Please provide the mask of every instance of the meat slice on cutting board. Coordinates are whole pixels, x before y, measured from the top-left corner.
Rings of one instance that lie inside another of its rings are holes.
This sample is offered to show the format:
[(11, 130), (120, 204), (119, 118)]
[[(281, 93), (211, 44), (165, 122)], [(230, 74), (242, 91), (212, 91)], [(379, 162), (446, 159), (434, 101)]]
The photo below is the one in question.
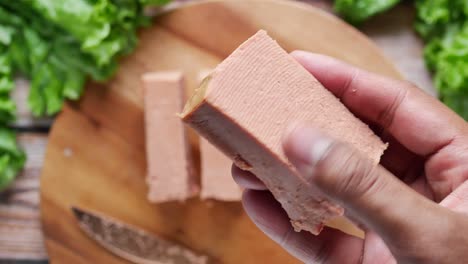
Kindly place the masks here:
[[(201, 173), (201, 188), (200, 197), (203, 199), (214, 199), (224, 201), (240, 201), (242, 194), (242, 190), (234, 181), (231, 175), (231, 170), (232, 162), (233, 161), (204, 138), (200, 138), (200, 145)], [(198, 78), (199, 82), (200, 82), (212, 72), (208, 70), (200, 71)]]
[(343, 213), (343, 208), (328, 201), (312, 190), (287, 159), (282, 149), (281, 138), (287, 125), (296, 121), (308, 121), (329, 135), (352, 145), (370, 158), (377, 164), (386, 146), (372, 131), (369, 127), (357, 118), (332, 94), (272, 39), (264, 31), (260, 31), (245, 42), (217, 67), (210, 76), (206, 78), (185, 107), (181, 115), (184, 121), (226, 154), (240, 167), (257, 175), (265, 184), (286, 211), (296, 231), (307, 230), (314, 234), (320, 233), (324, 222)]
[(199, 190), (197, 174), (193, 162), (193, 157), (191, 148), (188, 138), (187, 129), (177, 116), (177, 113), (181, 111), (185, 97), (185, 89), (183, 75), (181, 72), (155, 72), (142, 75), (142, 83), (144, 95), (145, 121), (146, 146), (147, 160), (147, 182), (149, 187), (148, 198), (151, 202), (183, 201), (197, 194)]

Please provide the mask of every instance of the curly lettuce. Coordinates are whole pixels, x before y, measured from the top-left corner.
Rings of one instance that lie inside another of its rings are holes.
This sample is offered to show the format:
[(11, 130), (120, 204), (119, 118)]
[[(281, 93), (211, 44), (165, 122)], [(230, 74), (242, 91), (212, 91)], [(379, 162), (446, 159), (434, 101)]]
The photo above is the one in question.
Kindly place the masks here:
[(377, 14), (385, 11), (396, 5), (396, 4), (402, 0), (336, 0), (334, 3), (334, 7), (335, 11), (342, 15), (344, 19), (351, 23), (356, 24), (360, 23)]
[(133, 51), (137, 43), (137, 28), (149, 24), (149, 19), (143, 13), (145, 5), (164, 5), (169, 0), (15, 0), (13, 1), (0, 1), (0, 191), (9, 184), (24, 164), (26, 154), (17, 146), (15, 133), (7, 126), (15, 120), (16, 106), (9, 94), (15, 86), (13, 81), (15, 74), (20, 74), (30, 79), (30, 87), (27, 103), (34, 116), (52, 115), (60, 111), (65, 100), (78, 100), (82, 94), (85, 82), (89, 78), (98, 81), (104, 81), (110, 78), (117, 69), (119, 58)]
[[(433, 74), (433, 80), (441, 101), (451, 108), (468, 121), (468, 1), (464, 0), (415, 0), (415, 6), (417, 14), (415, 24), (415, 30), (419, 33), (426, 43), (424, 50), (424, 56), (427, 67)], [(359, 23), (372, 16), (389, 8), (399, 2), (398, 0), (384, 0), (380, 1), (360, 0), (335, 0), (335, 9), (349, 21), (353, 23)]]
[(9, 129), (5, 128), (0, 128), (0, 191), (4, 190), (5, 188), (9, 186), (16, 176), (21, 169), (23, 168), (26, 158), (24, 151), (20, 149), (16, 142), (16, 136), (14, 132)]
[(434, 74), (434, 83), (440, 98), (443, 102), (468, 121), (468, 2), (463, 0), (419, 0), (415, 2), (417, 11), (417, 16), (415, 28), (426, 42), (424, 53), (427, 66)]

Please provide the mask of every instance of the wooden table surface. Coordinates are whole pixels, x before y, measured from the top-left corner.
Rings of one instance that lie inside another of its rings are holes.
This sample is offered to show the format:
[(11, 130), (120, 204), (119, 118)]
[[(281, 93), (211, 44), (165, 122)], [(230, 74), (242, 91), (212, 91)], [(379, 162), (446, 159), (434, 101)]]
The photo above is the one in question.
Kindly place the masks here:
[[(32, 119), (25, 105), (29, 83), (19, 78), (17, 82), (17, 87), (13, 95), (18, 104), (18, 120), (15, 125), (19, 132), (19, 141), (28, 154), (28, 160), (24, 170), (11, 187), (6, 191), (0, 194), (0, 263), (47, 263), (47, 255), (43, 243), (39, 218), (39, 179), (47, 142), (48, 131), (53, 120), (49, 118), (41, 119)], [(396, 65), (407, 79), (415, 83), (420, 87), (432, 94), (434, 90), (428, 73), (425, 68), (422, 58), (422, 44), (412, 29), (412, 22), (414, 14), (413, 8), (408, 4), (403, 4), (389, 12), (371, 20), (359, 28), (378, 44), (383, 51)], [(331, 1), (321, 0), (306, 0), (304, 1), (329, 11), (331, 11)]]

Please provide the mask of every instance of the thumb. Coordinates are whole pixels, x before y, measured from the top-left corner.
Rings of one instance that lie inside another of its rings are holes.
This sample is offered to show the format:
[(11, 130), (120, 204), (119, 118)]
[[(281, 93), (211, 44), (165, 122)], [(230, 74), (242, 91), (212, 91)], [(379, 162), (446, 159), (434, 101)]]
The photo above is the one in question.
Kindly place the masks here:
[(283, 143), (283, 148), (288, 158), (297, 168), (300, 173), (311, 186), (317, 188), (326, 197), (344, 207), (346, 212), (369, 228), (378, 233), (389, 245), (393, 244), (410, 243), (408, 235), (414, 235), (416, 240), (421, 233), (426, 233), (441, 221), (438, 206), (417, 193), (379, 165), (375, 165), (372, 160), (365, 157), (353, 147), (325, 136), (312, 127), (304, 126), (296, 126), (286, 134)]

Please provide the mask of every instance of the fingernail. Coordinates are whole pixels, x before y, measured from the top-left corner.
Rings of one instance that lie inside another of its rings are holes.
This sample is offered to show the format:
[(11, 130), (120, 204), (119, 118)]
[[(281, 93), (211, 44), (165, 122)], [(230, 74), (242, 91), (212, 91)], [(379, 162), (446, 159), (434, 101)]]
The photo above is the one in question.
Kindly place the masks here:
[(325, 154), (332, 143), (331, 139), (325, 136), (316, 129), (306, 125), (294, 124), (288, 128), (283, 141), (285, 152), (289, 159), (298, 169), (302, 174), (310, 174), (313, 170), (318, 161), (320, 161)]

